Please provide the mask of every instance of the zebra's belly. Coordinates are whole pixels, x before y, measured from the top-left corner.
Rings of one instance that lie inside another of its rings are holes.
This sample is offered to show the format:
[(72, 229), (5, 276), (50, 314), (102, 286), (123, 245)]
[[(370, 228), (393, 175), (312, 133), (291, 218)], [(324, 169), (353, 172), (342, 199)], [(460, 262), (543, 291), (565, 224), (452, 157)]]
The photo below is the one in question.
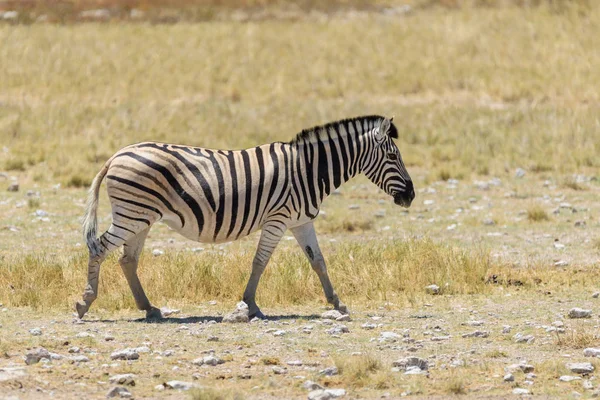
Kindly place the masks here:
[(238, 226), (234, 226), (232, 231), (231, 226), (226, 226), (217, 223), (217, 219), (215, 214), (211, 213), (205, 216), (203, 228), (200, 232), (197, 227), (192, 224), (187, 224), (182, 227), (179, 219), (174, 216), (166, 215), (163, 218), (163, 222), (172, 229), (188, 239), (198, 242), (205, 243), (222, 243), (231, 242), (249, 235), (261, 229), (262, 223), (256, 223), (251, 227), (248, 226), (240, 230)]

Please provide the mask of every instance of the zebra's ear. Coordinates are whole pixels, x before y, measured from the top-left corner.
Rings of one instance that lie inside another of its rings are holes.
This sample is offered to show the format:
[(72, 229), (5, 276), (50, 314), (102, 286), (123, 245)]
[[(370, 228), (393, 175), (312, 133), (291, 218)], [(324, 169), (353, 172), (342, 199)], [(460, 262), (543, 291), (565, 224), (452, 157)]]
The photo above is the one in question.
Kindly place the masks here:
[(376, 135), (377, 142), (381, 142), (387, 138), (391, 125), (391, 120), (384, 118), (381, 122)]

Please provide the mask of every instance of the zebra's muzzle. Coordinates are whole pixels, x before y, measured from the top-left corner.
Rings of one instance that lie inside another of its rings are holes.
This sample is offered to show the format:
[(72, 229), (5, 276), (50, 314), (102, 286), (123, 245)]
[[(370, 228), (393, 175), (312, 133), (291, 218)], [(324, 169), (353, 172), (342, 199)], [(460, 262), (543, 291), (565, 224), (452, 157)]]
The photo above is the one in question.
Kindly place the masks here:
[(394, 192), (393, 196), (395, 204), (407, 208), (409, 208), (412, 202), (415, 197), (415, 192), (411, 181), (407, 186), (405, 191), (401, 191)]

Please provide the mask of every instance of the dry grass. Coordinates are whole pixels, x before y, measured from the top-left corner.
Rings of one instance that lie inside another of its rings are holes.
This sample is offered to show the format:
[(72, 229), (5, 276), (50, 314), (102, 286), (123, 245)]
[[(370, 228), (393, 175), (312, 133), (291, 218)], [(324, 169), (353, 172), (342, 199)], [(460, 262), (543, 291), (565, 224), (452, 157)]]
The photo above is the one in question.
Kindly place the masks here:
[(383, 373), (384, 367), (380, 359), (371, 354), (365, 354), (356, 356), (333, 357), (335, 364), (344, 383), (356, 387), (366, 387), (371, 386), (378, 389), (383, 389), (387, 381), (388, 385), (393, 378), (387, 373)]
[(550, 219), (548, 214), (545, 209), (538, 205), (531, 205), (527, 210), (527, 217), (529, 221), (534, 222), (538, 222), (547, 221)]
[[(337, 290), (344, 299), (381, 299), (399, 295), (413, 298), (424, 295), (426, 285), (437, 283), (446, 294), (481, 293), (487, 290), (484, 280), (491, 267), (496, 267), (484, 252), (465, 251), (438, 244), (428, 240), (410, 240), (402, 242), (343, 243), (328, 255), (330, 274)], [(200, 256), (187, 252), (170, 252), (160, 257), (146, 256), (142, 258), (139, 274), (151, 300), (158, 304), (164, 304), (170, 300), (191, 303), (215, 299), (234, 301), (240, 297), (249, 276), (252, 253), (221, 254), (214, 252), (205, 252)], [(0, 287), (9, 288), (0, 292), (0, 301), (11, 306), (28, 306), (38, 309), (55, 308), (70, 309), (84, 287), (87, 270), (87, 253), (83, 251), (71, 256), (37, 255), (6, 257), (0, 260)], [(323, 298), (320, 282), (299, 250), (276, 252), (262, 279), (257, 300), (264, 305), (305, 303)], [(117, 263), (118, 255), (114, 254), (101, 266), (100, 292), (96, 307), (112, 310), (124, 308), (135, 308), (130, 291)]]

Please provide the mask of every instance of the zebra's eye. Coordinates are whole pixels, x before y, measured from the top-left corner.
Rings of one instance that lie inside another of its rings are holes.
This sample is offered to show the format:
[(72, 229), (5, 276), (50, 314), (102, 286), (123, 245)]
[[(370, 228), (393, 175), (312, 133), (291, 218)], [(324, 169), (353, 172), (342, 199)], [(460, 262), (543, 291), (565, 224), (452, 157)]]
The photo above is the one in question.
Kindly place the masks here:
[(394, 161), (398, 159), (397, 154), (393, 153), (388, 153), (388, 159)]

